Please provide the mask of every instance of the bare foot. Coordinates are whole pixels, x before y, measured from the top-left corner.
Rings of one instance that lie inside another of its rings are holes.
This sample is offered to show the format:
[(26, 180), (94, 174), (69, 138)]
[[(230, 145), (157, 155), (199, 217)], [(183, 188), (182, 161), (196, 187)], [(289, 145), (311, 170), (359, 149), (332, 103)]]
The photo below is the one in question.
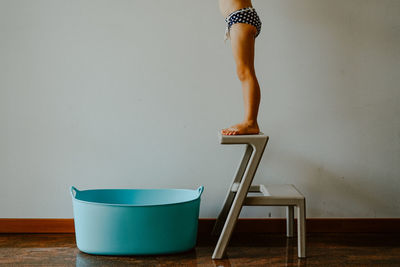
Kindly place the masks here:
[(228, 128), (221, 130), (221, 133), (225, 135), (242, 135), (253, 134), (257, 134), (260, 132), (259, 129), (257, 122), (253, 123), (250, 123), (245, 121), (245, 122), (240, 123), (232, 126)]

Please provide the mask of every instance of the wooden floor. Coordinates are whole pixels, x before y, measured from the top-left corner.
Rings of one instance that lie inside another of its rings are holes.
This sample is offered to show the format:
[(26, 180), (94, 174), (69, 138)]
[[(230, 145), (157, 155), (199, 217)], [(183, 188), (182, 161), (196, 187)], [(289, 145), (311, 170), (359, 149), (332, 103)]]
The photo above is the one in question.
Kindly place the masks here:
[(0, 266), (127, 266), (325, 266), (400, 266), (400, 235), (351, 233), (309, 233), (307, 237), (307, 259), (297, 259), (297, 243), (296, 238), (287, 238), (281, 234), (258, 234), (234, 235), (231, 240), (227, 252), (227, 258), (223, 260), (212, 260), (211, 256), (216, 242), (215, 238), (200, 236), (196, 246), (193, 250), (184, 253), (160, 256), (126, 256), (122, 257), (106, 256), (95, 256), (80, 252), (76, 246), (74, 234), (0, 234)]

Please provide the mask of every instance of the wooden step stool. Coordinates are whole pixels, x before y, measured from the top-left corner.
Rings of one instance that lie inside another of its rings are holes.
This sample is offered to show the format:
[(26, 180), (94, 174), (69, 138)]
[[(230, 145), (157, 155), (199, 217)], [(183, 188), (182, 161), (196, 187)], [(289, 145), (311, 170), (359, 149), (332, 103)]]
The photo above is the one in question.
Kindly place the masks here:
[[(287, 237), (293, 237), (294, 213), (294, 206), (296, 206), (298, 211), (297, 221), (298, 245), (298, 257), (302, 258), (306, 257), (305, 245), (306, 243), (306, 231), (305, 224), (306, 214), (305, 197), (292, 184), (272, 185), (251, 185), (253, 179), (269, 138), (262, 133), (255, 135), (224, 135), (219, 132), (219, 139), (221, 144), (246, 144), (246, 149), (241, 162), (237, 169), (233, 182), (229, 189), (222, 209), (216, 221), (212, 234), (216, 235), (220, 234), (218, 241), (211, 259), (221, 259), (225, 256), (226, 248), (240, 213), (242, 206), (287, 206), (287, 214), (286, 223), (287, 221), (286, 233)], [(250, 192), (258, 192), (263, 194), (263, 196), (246, 196)]]

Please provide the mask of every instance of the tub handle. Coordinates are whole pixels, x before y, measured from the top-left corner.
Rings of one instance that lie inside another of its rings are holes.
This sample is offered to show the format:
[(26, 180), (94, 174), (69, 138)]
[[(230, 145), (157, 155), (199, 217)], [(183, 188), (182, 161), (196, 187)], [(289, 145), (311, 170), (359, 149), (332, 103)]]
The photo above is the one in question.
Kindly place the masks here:
[[(76, 187), (72, 186), (71, 187), (70, 189), (71, 195), (74, 199), (75, 197), (78, 193), (79, 191)], [(74, 193), (75, 191), (75, 195)]]
[(199, 195), (200, 197), (201, 195), (202, 194), (204, 190), (204, 186), (201, 186), (197, 188), (197, 191)]

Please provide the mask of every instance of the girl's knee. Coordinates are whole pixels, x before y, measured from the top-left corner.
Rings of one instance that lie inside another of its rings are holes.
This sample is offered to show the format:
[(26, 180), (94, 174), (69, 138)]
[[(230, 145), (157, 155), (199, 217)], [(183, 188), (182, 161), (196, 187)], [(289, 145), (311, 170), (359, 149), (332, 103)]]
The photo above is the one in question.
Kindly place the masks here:
[(254, 75), (255, 75), (254, 68), (248, 65), (244, 64), (238, 64), (236, 69), (237, 73), (237, 75), (240, 81), (245, 81), (251, 79), (253, 79)]

